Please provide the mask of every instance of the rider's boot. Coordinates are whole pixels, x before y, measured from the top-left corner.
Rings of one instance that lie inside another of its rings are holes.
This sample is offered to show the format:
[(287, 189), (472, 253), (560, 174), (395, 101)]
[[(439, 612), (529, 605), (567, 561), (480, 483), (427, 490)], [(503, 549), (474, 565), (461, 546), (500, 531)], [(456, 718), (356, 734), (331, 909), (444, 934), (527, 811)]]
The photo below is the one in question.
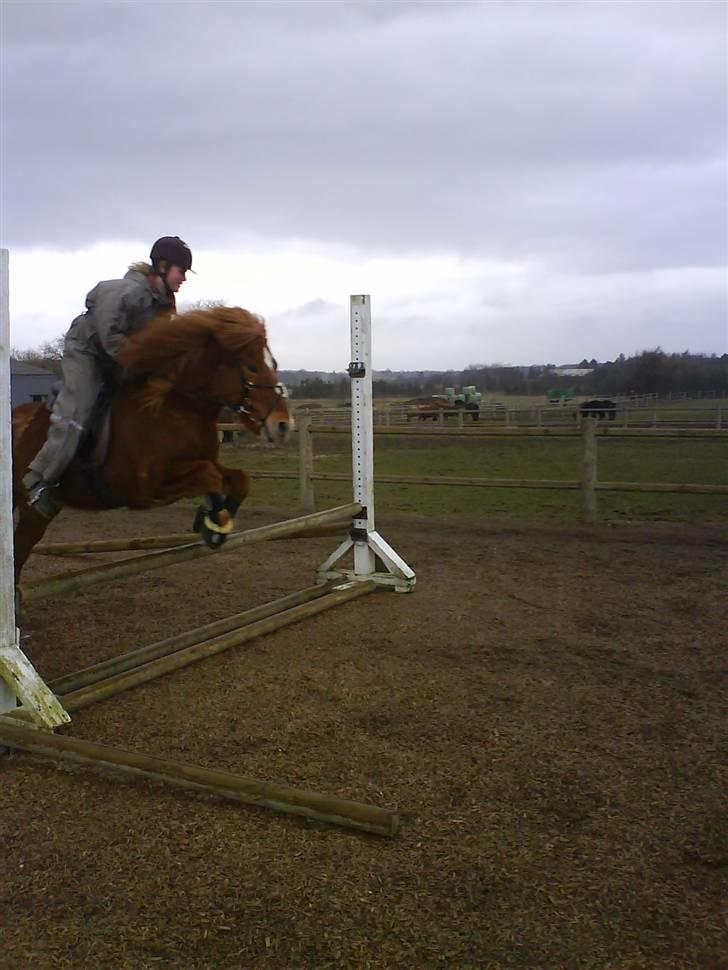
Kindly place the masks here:
[(29, 490), (28, 503), (32, 509), (44, 518), (49, 520), (55, 517), (60, 510), (52, 498), (52, 490), (58, 486), (41, 480), (34, 484)]

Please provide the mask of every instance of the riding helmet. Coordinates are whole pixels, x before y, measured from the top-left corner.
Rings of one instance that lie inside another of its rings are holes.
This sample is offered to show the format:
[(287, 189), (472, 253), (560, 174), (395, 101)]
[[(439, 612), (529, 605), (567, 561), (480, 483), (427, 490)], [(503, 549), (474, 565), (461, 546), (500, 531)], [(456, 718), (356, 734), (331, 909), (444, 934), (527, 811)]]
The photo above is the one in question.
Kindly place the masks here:
[(170, 265), (175, 265), (185, 272), (190, 271), (192, 264), (192, 254), (188, 245), (178, 236), (166, 236), (159, 238), (153, 245), (150, 253), (153, 269), (158, 269), (160, 261), (165, 261)]

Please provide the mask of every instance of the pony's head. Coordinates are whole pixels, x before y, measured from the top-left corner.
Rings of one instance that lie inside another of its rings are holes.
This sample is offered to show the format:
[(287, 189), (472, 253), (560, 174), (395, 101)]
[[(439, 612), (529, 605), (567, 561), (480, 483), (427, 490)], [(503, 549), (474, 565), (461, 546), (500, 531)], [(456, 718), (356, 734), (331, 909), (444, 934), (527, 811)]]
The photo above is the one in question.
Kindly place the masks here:
[(211, 408), (227, 406), (239, 411), (244, 424), (256, 432), (263, 432), (269, 441), (283, 441), (292, 425), (284, 389), (277, 376), (277, 365), (268, 347), (264, 323), (259, 317), (239, 307), (213, 307), (208, 309), (194, 310), (171, 318), (160, 317), (126, 341), (119, 355), (119, 360), (130, 376), (146, 377), (144, 399), (149, 409), (159, 409), (168, 395), (173, 393), (192, 398)]

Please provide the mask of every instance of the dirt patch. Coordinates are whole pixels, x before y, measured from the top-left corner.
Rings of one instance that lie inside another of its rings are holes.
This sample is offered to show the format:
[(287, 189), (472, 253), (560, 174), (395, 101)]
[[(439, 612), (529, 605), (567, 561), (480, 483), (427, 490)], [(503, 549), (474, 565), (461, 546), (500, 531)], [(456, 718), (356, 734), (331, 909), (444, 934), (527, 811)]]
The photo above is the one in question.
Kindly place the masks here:
[[(728, 960), (720, 913), (728, 859), (720, 753), (728, 572), (726, 531), (600, 529), (460, 528), (455, 523), (399, 519), (385, 523), (382, 531), (419, 574), (415, 595), (377, 593), (75, 714), (73, 731), (77, 736), (397, 808), (404, 820), (400, 836), (389, 841), (138, 783), (124, 784), (79, 769), (61, 770), (18, 754), (0, 760), (4, 800), (0, 821), (0, 931), (4, 963), (20, 968), (44, 962), (56, 967), (474, 967), (717, 968)], [(263, 544), (29, 606), (23, 647), (47, 679), (309, 585), (334, 540)], [(61, 515), (48, 539), (183, 531), (191, 510), (179, 507), (142, 514)], [(77, 561), (33, 558), (26, 580), (81, 565)], [(247, 513), (248, 525), (262, 524), (270, 515)]]

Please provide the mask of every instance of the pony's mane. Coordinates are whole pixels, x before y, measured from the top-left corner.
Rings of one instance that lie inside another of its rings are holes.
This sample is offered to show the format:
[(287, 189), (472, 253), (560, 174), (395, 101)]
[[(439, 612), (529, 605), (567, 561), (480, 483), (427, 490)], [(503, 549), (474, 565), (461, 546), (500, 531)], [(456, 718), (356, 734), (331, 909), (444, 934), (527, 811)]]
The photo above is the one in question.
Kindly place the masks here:
[(144, 330), (127, 338), (118, 355), (118, 360), (129, 377), (147, 377), (146, 404), (151, 407), (158, 407), (189, 365), (193, 365), (203, 351), (217, 350), (219, 354), (239, 355), (253, 341), (267, 339), (263, 319), (239, 307), (215, 307), (190, 311), (174, 316), (160, 314)]

